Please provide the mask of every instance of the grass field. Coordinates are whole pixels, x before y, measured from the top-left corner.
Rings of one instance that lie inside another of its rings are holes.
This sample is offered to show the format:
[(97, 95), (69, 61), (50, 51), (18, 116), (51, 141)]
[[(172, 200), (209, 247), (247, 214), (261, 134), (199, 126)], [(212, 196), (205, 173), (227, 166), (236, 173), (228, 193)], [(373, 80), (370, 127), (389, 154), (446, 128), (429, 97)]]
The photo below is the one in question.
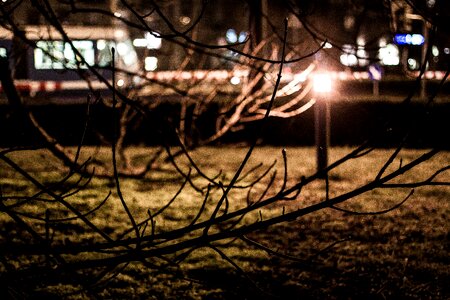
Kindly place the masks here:
[[(109, 280), (95, 284), (92, 289), (100, 298), (117, 299), (314, 299), (372, 298), (377, 299), (450, 299), (450, 234), (450, 187), (427, 186), (414, 189), (413, 195), (400, 207), (385, 214), (370, 215), (355, 215), (328, 208), (307, 215), (298, 219), (251, 233), (248, 237), (280, 253), (292, 256), (298, 260), (285, 259), (249, 245), (240, 240), (227, 240), (216, 244), (240, 269), (234, 267), (211, 248), (203, 247), (192, 252), (183, 263), (160, 271), (147, 268), (139, 263), (131, 263), (120, 269)], [(171, 200), (184, 181), (168, 163), (139, 179), (121, 178), (121, 189), (130, 211), (138, 222), (148, 217), (148, 211), (155, 212)], [(111, 179), (94, 177), (86, 187), (69, 198), (70, 203), (81, 211), (88, 211), (97, 205), (112, 191), (112, 195), (101, 208), (88, 216), (91, 222), (113, 237), (119, 236), (130, 227), (130, 222), (115, 192), (114, 183)], [(229, 196), (229, 211), (245, 207), (248, 197), (252, 199), (263, 193), (272, 173), (276, 170), (277, 175), (269, 195), (276, 193), (282, 185), (284, 169), (281, 148), (261, 147), (256, 149), (238, 184), (244, 187), (252, 182), (276, 161), (275, 167), (259, 182), (250, 189), (235, 189)], [(329, 173), (329, 198), (341, 195), (369, 182), (374, 178), (393, 150), (378, 149), (357, 160), (351, 160)], [(8, 157), (45, 185), (62, 194), (71, 192), (71, 183), (78, 181), (76, 175), (63, 184), (56, 184), (68, 171), (45, 150), (9, 152)], [(207, 176), (219, 178), (224, 184), (229, 182), (246, 153), (246, 147), (203, 147), (194, 151), (192, 157)], [(155, 228), (156, 232), (169, 231), (190, 223), (202, 204), (203, 196), (188, 183), (175, 201), (156, 220)], [(325, 184), (323, 180), (316, 180), (305, 187), (295, 201), (283, 201), (266, 207), (242, 220), (242, 224), (250, 224), (261, 218), (268, 218), (283, 211), (288, 212), (322, 201), (325, 196)], [(411, 192), (411, 188), (373, 190), (339, 205), (339, 207), (355, 211), (373, 212), (388, 209), (403, 200)], [(0, 160), (0, 181), (3, 204), (11, 205), (38, 192), (36, 188), (4, 162)], [(44, 235), (48, 232), (43, 221), (46, 211), (52, 218), (72, 216), (70, 212), (54, 203), (29, 201), (13, 208), (37, 232)], [(315, 173), (315, 150), (311, 148), (287, 148), (287, 187)], [(99, 238), (77, 220), (64, 222), (51, 228), (52, 239), (55, 244), (94, 240)], [(398, 182), (422, 181), (450, 162), (450, 153), (444, 151), (407, 173)], [(55, 281), (48, 285), (35, 288), (34, 294), (49, 298), (54, 296), (74, 299), (90, 298), (85, 292), (79, 293), (79, 287)], [(4, 211), (0, 216), (1, 227), (0, 246), (4, 247), (13, 240), (26, 244), (28, 237)], [(4, 276), (9, 268), (18, 269), (33, 262), (36, 257), (5, 255), (0, 268)], [(386, 172), (392, 171), (417, 157), (427, 150), (405, 149), (397, 156)], [(128, 150), (132, 165), (140, 166), (157, 149), (136, 147)], [(84, 148), (81, 154), (81, 158), (93, 157), (107, 161), (109, 149)], [(200, 220), (211, 215), (221, 191), (212, 189), (211, 197)], [(350, 148), (333, 148), (330, 153), (331, 162), (350, 152)], [(208, 182), (193, 170), (193, 186), (205, 186)], [(176, 159), (183, 170), (187, 174), (189, 165), (185, 158)], [(450, 182), (450, 172), (446, 171), (434, 180)], [(11, 287), (9, 293), (13, 295), (21, 295), (17, 287)], [(155, 265), (162, 262), (155, 258)], [(248, 172), (261, 163), (260, 167)]]

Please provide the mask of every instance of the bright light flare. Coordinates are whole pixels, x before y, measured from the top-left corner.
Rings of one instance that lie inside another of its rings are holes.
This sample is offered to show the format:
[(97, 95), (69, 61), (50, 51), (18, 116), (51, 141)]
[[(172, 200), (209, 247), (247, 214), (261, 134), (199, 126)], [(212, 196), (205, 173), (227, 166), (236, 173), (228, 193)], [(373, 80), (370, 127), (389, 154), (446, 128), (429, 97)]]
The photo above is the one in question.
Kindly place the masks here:
[(330, 74), (326, 73), (315, 73), (313, 79), (313, 88), (316, 93), (327, 93), (331, 92), (332, 88), (332, 80)]
[(237, 85), (240, 84), (241, 81), (239, 77), (235, 76), (234, 76), (230, 79), (230, 83), (233, 85)]

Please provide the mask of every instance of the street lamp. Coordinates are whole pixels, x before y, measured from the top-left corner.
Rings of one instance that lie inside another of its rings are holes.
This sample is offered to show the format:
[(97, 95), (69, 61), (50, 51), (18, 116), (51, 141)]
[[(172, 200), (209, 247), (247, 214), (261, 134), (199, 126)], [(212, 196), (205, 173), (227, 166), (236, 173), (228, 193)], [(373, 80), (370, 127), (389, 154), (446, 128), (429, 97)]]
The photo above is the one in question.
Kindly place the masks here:
[(314, 95), (316, 100), (314, 112), (315, 132), (315, 141), (317, 149), (317, 172), (324, 170), (328, 164), (328, 149), (330, 137), (330, 116), (329, 101), (328, 97), (332, 89), (332, 80), (330, 74), (326, 73), (316, 73), (313, 78), (313, 85)]

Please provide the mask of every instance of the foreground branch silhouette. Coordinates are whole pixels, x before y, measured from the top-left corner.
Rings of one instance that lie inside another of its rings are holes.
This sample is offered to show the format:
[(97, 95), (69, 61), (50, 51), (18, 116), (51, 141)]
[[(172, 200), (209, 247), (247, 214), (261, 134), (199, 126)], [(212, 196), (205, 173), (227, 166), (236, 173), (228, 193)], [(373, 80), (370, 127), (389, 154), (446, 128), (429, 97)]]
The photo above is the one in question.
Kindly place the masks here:
[[(375, 175), (370, 180), (348, 190), (338, 187), (334, 173), (352, 163), (363, 160), (376, 150), (371, 138), (330, 164), (326, 169), (299, 177), (290, 174), (289, 150), (280, 150), (281, 163), (253, 162), (253, 156), (262, 132), (267, 129), (269, 117), (295, 117), (314, 105), (314, 100), (306, 97), (312, 85), (305, 80), (299, 93), (285, 102), (276, 102), (294, 85), (282, 84), (284, 66), (310, 54), (299, 56), (288, 42), (288, 21), (284, 20), (281, 44), (272, 46), (271, 57), (260, 54), (260, 49), (245, 48), (245, 43), (225, 46), (213, 45), (196, 40), (190, 34), (204, 15), (204, 7), (192, 26), (181, 32), (165, 15), (159, 4), (153, 1), (149, 15), (155, 14), (165, 22), (169, 32), (159, 32), (158, 36), (194, 51), (212, 52), (225, 49), (241, 55), (236, 68), (246, 66), (257, 75), (251, 76), (244, 89), (219, 108), (214, 133), (195, 141), (188, 131), (186, 106), (177, 126), (167, 121), (163, 135), (175, 136), (175, 142), (165, 140), (155, 151), (145, 150), (140, 165), (133, 161), (124, 140), (133, 118), (147, 119), (154, 104), (133, 96), (151, 84), (167, 84), (147, 80), (145, 74), (132, 73), (146, 81), (127, 91), (118, 89), (116, 75), (129, 72), (115, 67), (116, 48), (112, 48), (112, 83), (100, 74), (96, 66), (89, 66), (72, 42), (70, 46), (81, 59), (79, 65), (84, 65), (111, 89), (110, 95), (94, 97), (95, 91), (88, 96), (86, 124), (79, 144), (71, 147), (63, 146), (45, 129), (27, 108), (16, 88), (8, 60), (1, 57), (1, 65), (0, 80), (9, 104), (23, 121), (31, 124), (39, 140), (37, 146), (0, 149), (1, 168), (25, 186), (22, 190), (0, 184), (0, 204), (1, 222), (12, 230), (0, 239), (1, 268), (0, 279), (2, 289), (9, 297), (18, 298), (36, 295), (47, 286), (66, 284), (74, 287), (73, 295), (83, 294), (95, 299), (100, 288), (109, 283), (125, 269), (138, 267), (189, 279), (182, 265), (198, 252), (210, 251), (251, 282), (251, 277), (226, 250), (230, 245), (239, 244), (303, 265), (310, 265), (316, 257), (351, 239), (335, 240), (312, 256), (299, 257), (286, 253), (272, 240), (253, 237), (256, 232), (267, 232), (271, 228), (299, 222), (308, 215), (326, 210), (335, 210), (354, 215), (374, 215), (390, 213), (414, 197), (415, 190), (424, 187), (442, 188), (450, 186), (448, 163), (412, 179), (408, 175), (420, 171), (422, 166), (440, 155), (440, 149), (423, 149), (418, 156), (403, 160), (401, 155), (408, 137), (406, 132), (396, 147), (375, 166), (363, 166)], [(243, 157), (232, 171), (208, 170), (191, 150), (218, 140), (231, 130), (238, 130), (244, 123), (260, 121)], [(90, 128), (91, 102), (101, 103), (110, 108), (113, 133), (109, 140), (110, 146), (100, 148), (97, 153), (84, 145), (84, 135)], [(162, 180), (161, 190), (172, 194), (167, 202), (155, 191), (146, 191), (148, 199), (153, 192), (157, 200), (145, 204), (147, 211), (138, 210), (127, 185), (135, 184), (145, 186), (150, 177), (162, 174), (171, 174)], [(372, 211), (352, 209), (343, 204), (379, 190), (402, 190), (402, 195), (392, 203), (387, 201), (383, 209)], [(77, 6), (77, 1), (69, 1), (71, 14), (93, 12), (113, 18), (131, 27), (153, 31), (146, 22), (146, 15), (135, 10), (128, 1), (120, 1), (136, 19), (117, 17), (113, 12)], [(175, 84), (170, 87), (178, 93), (181, 104), (193, 106), (194, 118), (205, 112), (217, 92), (212, 91), (200, 100)], [(49, 24), (57, 29), (67, 42), (71, 41), (49, 1), (31, 1)], [(2, 5), (2, 24), (15, 33), (17, 24), (7, 14), (15, 7)], [(98, 189), (105, 179), (110, 190), (100, 197), (92, 197), (90, 190)], [(194, 208), (188, 211), (181, 210), (177, 203), (188, 205), (187, 198), (193, 198)], [(260, 83), (265, 73), (276, 72), (275, 81)], [(41, 162), (52, 175), (43, 175), (34, 170)], [(303, 70), (305, 76), (312, 72), (316, 65), (311, 64)], [(42, 162), (27, 161), (27, 156), (40, 158)], [(318, 195), (309, 195), (303, 191), (313, 188)], [(379, 135), (385, 134), (388, 128), (380, 128)], [(177, 184), (176, 190), (168, 189), (170, 184)], [(47, 160), (55, 164), (48, 167)], [(321, 42), (315, 51), (323, 47)]]

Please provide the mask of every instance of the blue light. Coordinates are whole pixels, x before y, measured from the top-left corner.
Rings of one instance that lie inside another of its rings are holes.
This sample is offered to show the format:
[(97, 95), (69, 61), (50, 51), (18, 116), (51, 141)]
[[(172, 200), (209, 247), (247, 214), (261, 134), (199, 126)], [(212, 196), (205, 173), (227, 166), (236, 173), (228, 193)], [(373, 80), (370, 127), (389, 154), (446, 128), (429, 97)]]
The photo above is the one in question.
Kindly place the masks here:
[(247, 36), (247, 32), (240, 32), (238, 39), (238, 42), (241, 43), (242, 43), (246, 40)]
[(417, 45), (415, 46), (423, 45), (425, 41), (425, 38), (420, 34), (396, 34), (394, 37), (394, 42), (399, 45)]
[(238, 41), (238, 37), (236, 31), (233, 29), (228, 29), (226, 33), (226, 40), (230, 43), (236, 43)]

